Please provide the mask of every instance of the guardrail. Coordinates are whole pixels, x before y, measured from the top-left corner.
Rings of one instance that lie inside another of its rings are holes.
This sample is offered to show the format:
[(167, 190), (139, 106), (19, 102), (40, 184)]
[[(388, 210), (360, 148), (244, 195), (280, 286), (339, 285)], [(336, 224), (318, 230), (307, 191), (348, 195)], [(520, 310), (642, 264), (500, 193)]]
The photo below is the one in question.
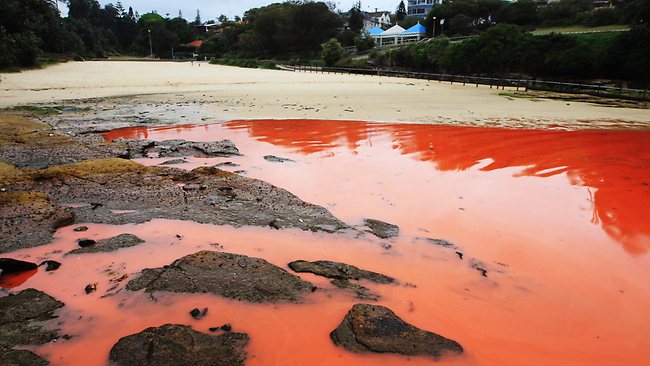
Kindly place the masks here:
[(602, 97), (607, 97), (643, 101), (650, 101), (650, 94), (647, 89), (636, 89), (604, 85), (573, 83), (533, 79), (517, 79), (471, 76), (447, 74), (416, 72), (370, 68), (313, 67), (309, 66), (285, 66), (284, 69), (297, 72), (330, 73), (408, 78), (433, 81), (455, 83), (465, 85), (484, 85), (493, 88), (505, 90), (506, 87), (517, 90), (535, 90), (577, 94), (585, 94)]

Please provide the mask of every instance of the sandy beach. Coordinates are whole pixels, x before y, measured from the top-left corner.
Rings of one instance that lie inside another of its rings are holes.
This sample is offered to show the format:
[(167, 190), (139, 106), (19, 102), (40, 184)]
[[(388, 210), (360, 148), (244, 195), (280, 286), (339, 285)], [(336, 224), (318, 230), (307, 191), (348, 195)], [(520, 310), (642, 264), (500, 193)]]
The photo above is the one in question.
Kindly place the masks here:
[(498, 94), (503, 92), (485, 86), (455, 85), (444, 83), (384, 77), (324, 74), (240, 68), (203, 64), (155, 62), (70, 62), (38, 70), (0, 75), (0, 107), (45, 103), (64, 104), (86, 103), (93, 107), (108, 110), (116, 106), (132, 103), (147, 104), (192, 104), (201, 106), (203, 115), (209, 115), (211, 119), (222, 120), (249, 118), (298, 118), (408, 122), (521, 127), (569, 127), (573, 128), (626, 127), (644, 128), (650, 125), (650, 110), (599, 106), (586, 103), (539, 99), (511, 98)]

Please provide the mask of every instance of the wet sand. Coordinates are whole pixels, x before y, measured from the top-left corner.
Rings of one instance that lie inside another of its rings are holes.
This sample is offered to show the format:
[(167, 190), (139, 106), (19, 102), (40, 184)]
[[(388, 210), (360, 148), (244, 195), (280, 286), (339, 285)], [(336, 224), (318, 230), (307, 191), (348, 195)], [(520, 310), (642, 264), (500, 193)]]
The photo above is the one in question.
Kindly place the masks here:
[[(39, 70), (29, 71), (18, 74), (2, 74), (0, 85), (0, 107), (40, 103), (61, 104), (72, 104), (93, 98), (88, 104), (99, 109), (113, 109), (117, 105), (127, 104), (137, 100), (139, 104), (200, 105), (212, 120), (226, 120), (246, 118), (295, 118), (411, 122), (449, 124), (493, 125), (516, 127), (625, 128), (648, 128), (650, 121), (650, 110), (605, 107), (576, 102), (499, 97), (500, 91), (484, 86), (477, 87), (416, 80), (365, 76), (337, 75), (237, 68), (205, 64), (128, 62), (71, 62)], [(112, 100), (105, 98), (129, 96)]]
[[(182, 221), (156, 220), (141, 225), (89, 225), (86, 233), (75, 233), (72, 226), (58, 230), (51, 245), (12, 253), (16, 258), (60, 260), (63, 264), (59, 271), (30, 273), (3, 285), (18, 290), (31, 287), (42, 289), (67, 304), (59, 313), (62, 331), (74, 337), (35, 349), (56, 365), (74, 364), (105, 365), (108, 350), (121, 337), (149, 327), (174, 322), (191, 325), (200, 332), (227, 323), (251, 336), (248, 364), (430, 365), (431, 359), (388, 355), (357, 355), (334, 346), (328, 336), (357, 299), (333, 289), (325, 279), (305, 273), (299, 276), (323, 288), (309, 297), (304, 305), (252, 305), (209, 295), (163, 294), (154, 302), (145, 294), (124, 291), (102, 298), (125, 273), (132, 279), (142, 268), (163, 266), (182, 256), (202, 250), (221, 250), (263, 258), (285, 269), (290, 261), (327, 259), (344, 262), (395, 277), (402, 285), (363, 284), (382, 296), (380, 302), (408, 322), (459, 341), (467, 351), (461, 356), (442, 359), (438, 365), (604, 365), (641, 364), (648, 358), (650, 317), (647, 311), (650, 301), (645, 279), (650, 275), (650, 218), (645, 210), (650, 205), (648, 131), (553, 131), (327, 121), (242, 121), (193, 126), (125, 129), (104, 134), (106, 138), (132, 137), (159, 140), (178, 138), (208, 141), (229, 137), (245, 155), (227, 158), (188, 158), (185, 169), (230, 161), (240, 166), (224, 168), (283, 187), (307, 201), (324, 206), (347, 223), (359, 226), (363, 218), (371, 217), (400, 225), (401, 236), (389, 240), (266, 228), (215, 226)], [(128, 232), (144, 239), (147, 243), (113, 253), (62, 256), (76, 247), (76, 238), (105, 238)], [(422, 238), (448, 239), (464, 253), (462, 260), (453, 250), (430, 244)], [(187, 313), (194, 307), (211, 309), (205, 319), (193, 320)], [(270, 153), (296, 162), (274, 163), (262, 158)], [(84, 285), (98, 281), (98, 292), (85, 296)], [(472, 261), (484, 264), (487, 278), (471, 266)], [(140, 159), (150, 166), (170, 159)]]

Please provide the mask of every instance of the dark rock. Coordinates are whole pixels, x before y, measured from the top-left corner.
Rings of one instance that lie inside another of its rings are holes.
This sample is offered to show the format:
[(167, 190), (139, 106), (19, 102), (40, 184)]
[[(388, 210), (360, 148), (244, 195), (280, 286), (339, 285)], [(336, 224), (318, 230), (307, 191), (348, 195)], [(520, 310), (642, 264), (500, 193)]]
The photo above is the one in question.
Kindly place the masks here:
[(127, 145), (130, 158), (145, 157), (152, 152), (160, 157), (182, 157), (189, 156), (212, 157), (225, 157), (242, 155), (232, 141), (228, 140), (215, 141), (211, 142), (195, 142), (178, 139), (174, 140), (156, 141), (124, 139), (114, 140), (114, 142)]
[(46, 272), (48, 272), (55, 271), (59, 269), (61, 265), (59, 262), (51, 260), (48, 260), (43, 262), (39, 265), (41, 266), (45, 265), (46, 267)]
[(454, 252), (458, 255), (461, 260), (463, 259), (464, 254), (462, 252), (458, 251)]
[(237, 300), (258, 303), (281, 302), (301, 302), (303, 295), (312, 291), (313, 285), (264, 260), (235, 254), (207, 251), (202, 251), (177, 260), (170, 265), (160, 268), (143, 270), (140, 276), (130, 281), (126, 286), (127, 290), (136, 291), (143, 289), (149, 293), (164, 291), (169, 292), (196, 293), (210, 293)]
[(73, 250), (66, 254), (81, 254), (105, 252), (110, 252), (118, 250), (118, 249), (136, 246), (144, 242), (145, 241), (134, 235), (130, 234), (122, 234), (111, 238), (100, 240), (93, 245)]
[(378, 301), (381, 297), (366, 287), (359, 284), (353, 283), (347, 280), (339, 279), (335, 279), (331, 281), (333, 285), (340, 289), (349, 291), (353, 293), (357, 299), (363, 300), (374, 301)]
[[(122, 156), (129, 156), (124, 145), (107, 143), (98, 135), (91, 135), (72, 137), (56, 135), (52, 136), (47, 135), (41, 138), (30, 141), (16, 141), (9, 143), (4, 143), (0, 149), (0, 161), (7, 162), (17, 167), (24, 168), (40, 169), (60, 165), (76, 163), (88, 160), (93, 160), (111, 158)], [(37, 133), (31, 136), (36, 137)]]
[[(90, 162), (72, 166), (59, 167), (55, 170), (38, 171), (26, 178), (15, 181), (8, 185), (8, 189), (19, 191), (36, 191), (50, 195), (56, 203), (96, 203), (72, 209), (78, 222), (113, 224), (142, 223), (157, 218), (175, 220), (189, 220), (202, 223), (240, 227), (245, 225), (268, 226), (271, 221), (281, 219), (283, 228), (299, 228), (303, 230), (332, 232), (349, 228), (346, 224), (337, 219), (325, 208), (307, 203), (287, 191), (261, 181), (240, 176), (214, 168), (198, 168), (189, 172), (171, 168), (147, 167), (125, 160), (111, 159), (106, 161)], [(51, 242), (51, 231), (36, 240), (28, 236), (32, 233), (22, 230), (28, 243), (16, 239), (18, 230), (12, 230), (0, 230), (0, 245), (14, 241), (13, 248), (45, 244)], [(199, 187), (200, 189), (182, 190), (180, 184)], [(111, 210), (130, 210), (124, 214), (116, 215)], [(0, 205), (0, 213), (4, 213), (5, 206)], [(13, 212), (6, 211), (7, 216), (15, 216)], [(33, 225), (29, 227), (44, 230), (39, 226)], [(0, 226), (7, 222), (0, 220)], [(32, 179), (37, 174), (40, 179)]]
[(79, 226), (81, 227), (74, 228), (73, 231), (78, 232), (84, 232), (88, 230), (88, 227), (86, 226)]
[(290, 262), (288, 266), (293, 270), (300, 273), (303, 272), (307, 272), (330, 278), (345, 280), (367, 280), (373, 282), (384, 284), (394, 283), (395, 279), (385, 275), (374, 272), (363, 270), (355, 266), (342, 263), (322, 260), (311, 262), (301, 260)]
[(231, 332), (232, 330), (232, 326), (229, 324), (225, 324), (221, 326), (220, 329), (226, 332)]
[(53, 204), (47, 194), (36, 192), (25, 192), (19, 189), (12, 192), (0, 192), (0, 253), (5, 253), (21, 249), (47, 244), (53, 240), (52, 234), (60, 227), (74, 222), (74, 213), (68, 208)]
[(168, 324), (157, 328), (148, 328), (139, 333), (122, 338), (110, 350), (109, 359), (117, 365), (121, 366), (142, 365), (171, 365), (194, 365), (198, 366), (227, 365), (244, 365), (247, 356), (246, 347), (250, 338), (244, 333), (226, 333), (215, 336), (202, 333), (192, 330), (189, 326)]
[(337, 346), (341, 346), (352, 352), (363, 352), (394, 353), (406, 355), (418, 355), (429, 356), (437, 359), (445, 354), (461, 354), (463, 350), (462, 346), (455, 341), (446, 338), (434, 333), (417, 328), (405, 322), (397, 316), (388, 308), (381, 306), (365, 304), (355, 304), (347, 314), (340, 325), (329, 336)]
[(171, 160), (168, 160), (158, 165), (172, 165), (183, 164), (187, 163), (187, 161), (183, 159), (175, 159)]
[(156, 144), (156, 142), (149, 140), (127, 139), (119, 139), (112, 141), (115, 143), (125, 148), (127, 152), (125, 158), (130, 159), (142, 157), (146, 157), (147, 150), (153, 148)]
[(95, 284), (88, 284), (84, 289), (86, 294), (89, 294), (95, 292), (97, 289), (97, 283), (93, 283)]
[(238, 167), (241, 165), (231, 162), (227, 161), (229, 162), (224, 162), (216, 164), (215, 167), (219, 168), (220, 167)]
[(373, 219), (365, 219), (364, 222), (368, 226), (370, 230), (369, 232), (378, 237), (383, 239), (387, 239), (393, 237), (399, 236), (399, 227), (396, 225)]
[(4, 346), (10, 348), (19, 345), (40, 345), (46, 343), (59, 337), (57, 331), (42, 329), (39, 322), (50, 320), (55, 318), (54, 311), (65, 305), (44, 293), (34, 289), (26, 289), (17, 294), (0, 298), (0, 346)]
[(81, 239), (77, 241), (77, 244), (82, 248), (87, 248), (92, 246), (96, 244), (96, 241), (91, 239)]
[(199, 320), (206, 316), (208, 312), (208, 308), (204, 308), (203, 310), (199, 310), (198, 308), (194, 308), (194, 309), (190, 311), (190, 315), (194, 318), (198, 320)]
[(0, 273), (4, 274), (8, 274), (21, 272), (33, 270), (39, 268), (35, 263), (29, 262), (8, 258), (0, 258)]
[(442, 239), (424, 238), (417, 238), (415, 239), (426, 241), (427, 243), (451, 249), (456, 249), (457, 247), (453, 244), (447, 241)]
[(6, 347), (0, 346), (0, 365), (5, 366), (46, 366), (50, 363), (45, 359), (37, 355), (30, 351), (24, 350), (16, 350)]
[(286, 158), (284, 158), (272, 155), (267, 155), (263, 157), (266, 160), (272, 162), (284, 163), (289, 162), (295, 162), (294, 160)]
[(488, 277), (488, 273), (486, 265), (482, 262), (475, 259), (470, 260), (470, 266), (476, 270), (480, 272), (483, 277)]

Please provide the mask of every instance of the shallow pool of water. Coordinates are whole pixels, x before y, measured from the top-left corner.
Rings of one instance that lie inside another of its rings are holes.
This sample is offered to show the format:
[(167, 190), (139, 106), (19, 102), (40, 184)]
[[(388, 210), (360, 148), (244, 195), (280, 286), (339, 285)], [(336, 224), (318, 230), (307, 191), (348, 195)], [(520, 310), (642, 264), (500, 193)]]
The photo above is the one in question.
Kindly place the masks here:
[[(303, 305), (258, 305), (241, 303), (207, 295), (158, 295), (155, 302), (145, 294), (122, 291), (124, 273), (132, 279), (142, 268), (163, 266), (182, 256), (202, 250), (221, 250), (263, 258), (285, 269), (290, 261), (328, 259), (347, 263), (395, 277), (402, 285), (363, 284), (382, 295), (380, 302), (408, 322), (458, 341), (466, 349), (463, 356), (443, 359), (440, 365), (594, 365), (642, 364), (650, 355), (650, 294), (645, 283), (650, 274), (650, 214), (650, 131), (582, 131), (506, 129), (356, 122), (299, 120), (277, 121), (258, 120), (175, 127), (121, 129), (104, 134), (106, 138), (182, 139), (200, 141), (232, 139), (244, 155), (228, 158), (190, 158), (188, 163), (175, 166), (185, 169), (228, 162), (239, 165), (221, 167), (286, 189), (306, 201), (321, 205), (350, 225), (361, 225), (363, 218), (374, 218), (400, 225), (401, 233), (397, 239), (385, 240), (267, 228), (213, 226), (181, 221), (156, 220), (140, 225), (87, 225), (90, 231), (78, 234), (70, 227), (59, 230), (52, 245), (15, 252), (13, 257), (60, 260), (63, 264), (59, 271), (31, 273), (1, 285), (17, 289), (37, 287), (67, 304), (56, 323), (73, 338), (37, 348), (55, 364), (105, 364), (110, 347), (121, 337), (166, 323), (186, 323), (201, 331), (227, 323), (251, 336), (248, 365), (291, 364), (432, 364), (427, 358), (382, 355), (356, 355), (334, 346), (328, 337), (357, 299), (333, 289), (326, 280), (312, 275), (299, 275), (325, 289), (312, 294)], [(100, 239), (128, 232), (146, 240), (145, 244), (113, 253), (64, 256), (83, 237)], [(455, 244), (465, 254), (461, 260), (454, 251), (430, 244), (424, 238), (442, 238)], [(209, 307), (208, 316), (198, 322), (187, 314), (195, 307)], [(295, 160), (284, 163), (266, 161), (264, 155), (274, 155)], [(482, 263), (489, 272), (486, 278), (471, 266), (472, 261)], [(99, 282), (97, 293), (85, 295), (85, 284)], [(154, 165), (170, 159), (138, 159), (143, 164)]]

